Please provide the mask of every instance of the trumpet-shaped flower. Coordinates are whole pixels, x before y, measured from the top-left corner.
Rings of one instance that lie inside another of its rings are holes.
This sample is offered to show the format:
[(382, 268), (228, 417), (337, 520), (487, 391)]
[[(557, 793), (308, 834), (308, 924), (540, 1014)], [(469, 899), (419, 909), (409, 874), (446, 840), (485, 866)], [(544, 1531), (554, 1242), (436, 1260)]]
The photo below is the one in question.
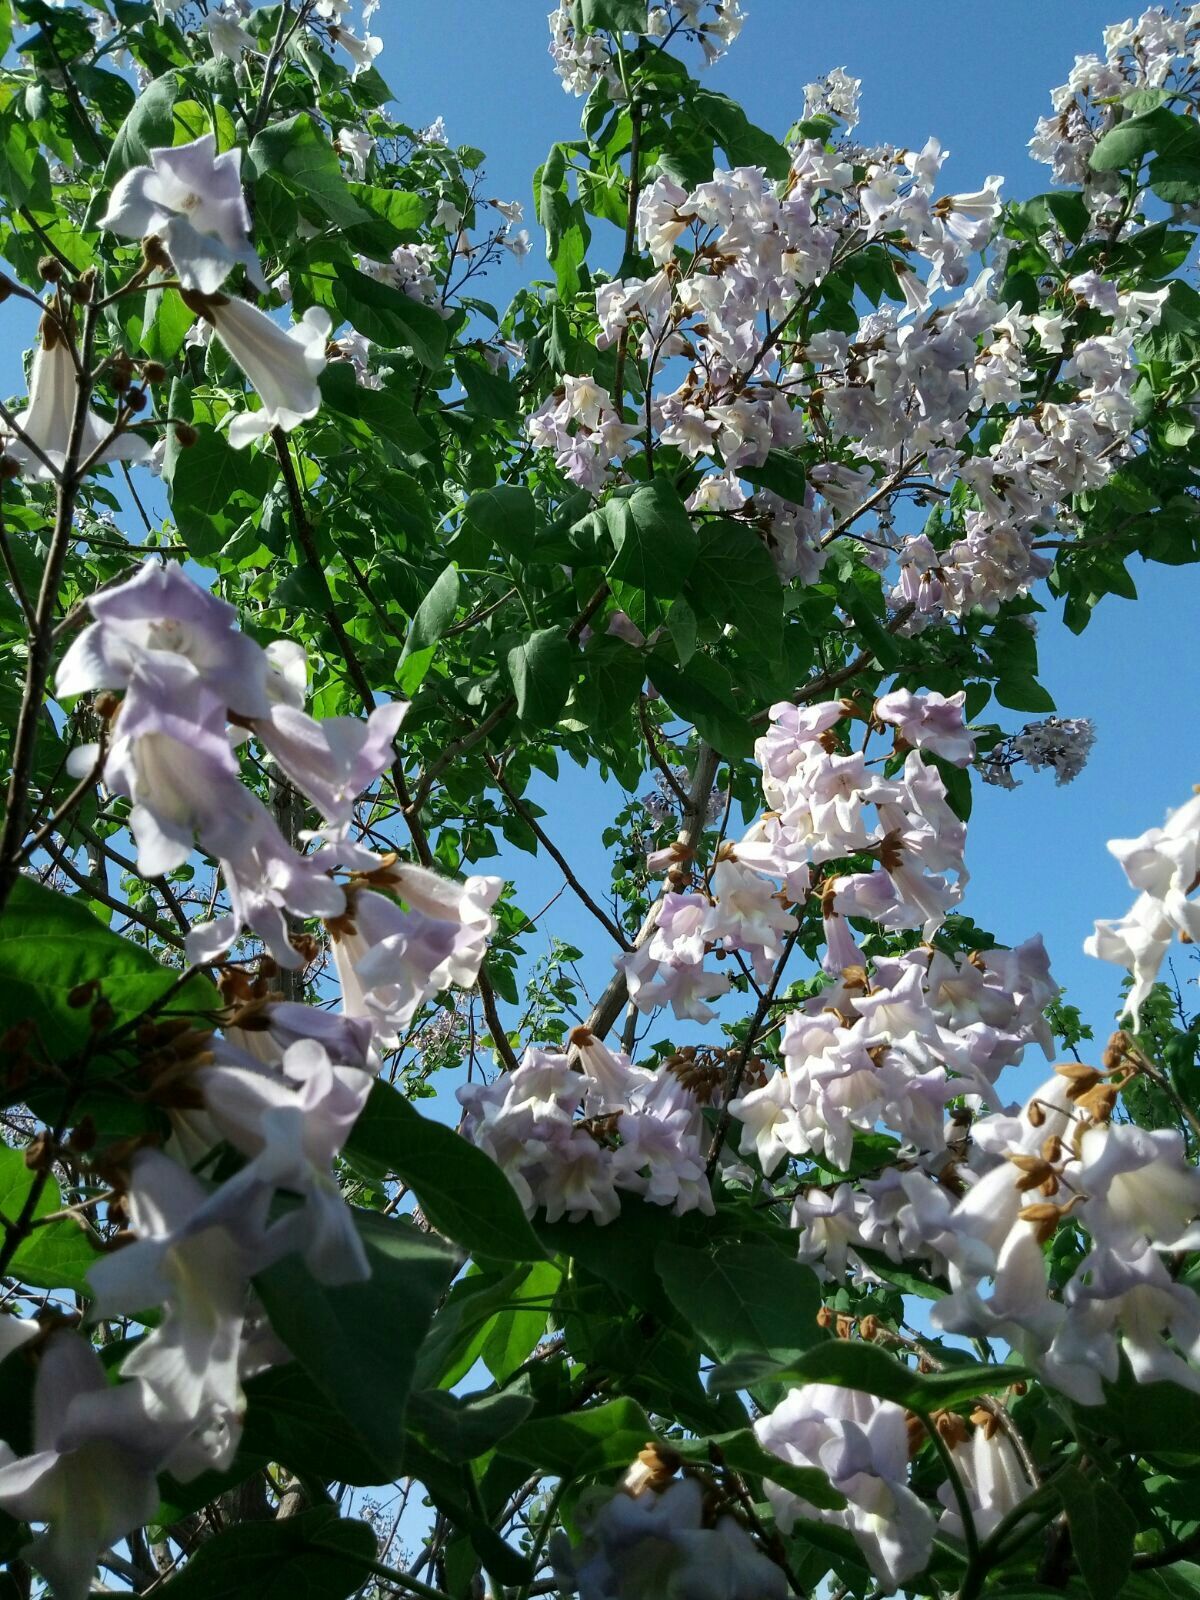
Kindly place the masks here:
[(235, 415), (229, 423), (229, 442), (238, 449), (278, 427), (286, 432), (316, 415), (322, 401), (317, 380), (326, 365), (326, 348), (332, 326), (329, 314), (323, 307), (311, 306), (300, 320), (285, 330), (263, 312), (243, 300), (218, 295), (185, 297), (190, 307), (209, 321), (223, 344), (260, 396), (261, 410)]
[[(255, 287), (264, 292), (267, 285), (257, 256), (249, 242), (250, 218), (240, 179), (241, 150), (236, 147), (219, 155), (211, 132), (190, 143), (170, 149), (150, 150), (150, 164), (133, 168), (122, 177), (114, 189), (101, 226), (127, 238), (161, 237), (183, 288), (208, 296), (216, 293), (235, 266), (242, 264)], [(209, 18), (210, 35), (215, 47), (219, 36)]]
[[(14, 435), (5, 441), (5, 451), (31, 476), (42, 481), (52, 476), (46, 462), (60, 472), (69, 452), (78, 395), (76, 366), (71, 354), (54, 326), (44, 321), (31, 363), (29, 405), (13, 419), (25, 438)], [(96, 454), (98, 462), (118, 460), (140, 463), (150, 460), (152, 446), (138, 434), (126, 431), (113, 434), (113, 425), (90, 408), (86, 414), (77, 457), (80, 464)], [(35, 453), (26, 439), (39, 448), (44, 461)]]
[(86, 1600), (98, 1556), (122, 1536), (150, 1521), (159, 1502), (155, 1471), (168, 1452), (172, 1437), (156, 1426), (147, 1408), (148, 1389), (138, 1381), (110, 1387), (101, 1363), (89, 1344), (73, 1332), (53, 1334), (40, 1359), (34, 1393), (33, 1452), (19, 1459), (7, 1444), (0, 1444), (0, 1508), (20, 1519), (49, 1525), (24, 1551), (30, 1562), (49, 1582), (57, 1600)]

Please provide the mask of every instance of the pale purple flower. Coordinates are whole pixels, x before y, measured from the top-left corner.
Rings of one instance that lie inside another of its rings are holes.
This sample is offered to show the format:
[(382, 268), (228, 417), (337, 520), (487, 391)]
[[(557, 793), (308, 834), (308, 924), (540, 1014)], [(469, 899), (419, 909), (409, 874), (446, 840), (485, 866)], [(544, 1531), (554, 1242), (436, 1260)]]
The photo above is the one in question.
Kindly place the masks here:
[(243, 264), (253, 285), (264, 293), (267, 285), (257, 256), (249, 242), (250, 218), (240, 178), (241, 150), (237, 147), (218, 155), (215, 137), (209, 133), (186, 145), (150, 151), (150, 164), (128, 170), (115, 187), (101, 226), (130, 239), (159, 235), (185, 288), (207, 296), (217, 292), (235, 266)]

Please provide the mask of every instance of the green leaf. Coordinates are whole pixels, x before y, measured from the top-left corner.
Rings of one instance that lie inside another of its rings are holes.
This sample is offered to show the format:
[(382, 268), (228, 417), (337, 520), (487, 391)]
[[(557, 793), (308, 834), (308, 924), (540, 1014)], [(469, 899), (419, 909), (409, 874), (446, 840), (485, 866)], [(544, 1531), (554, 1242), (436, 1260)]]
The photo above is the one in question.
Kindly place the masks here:
[(820, 1287), (814, 1272), (772, 1247), (729, 1240), (707, 1250), (669, 1244), (659, 1248), (654, 1262), (670, 1299), (708, 1351), (723, 1362), (746, 1352), (786, 1361), (821, 1337), (815, 1320), (821, 1305)]
[(560, 1269), (551, 1261), (537, 1261), (532, 1265), (522, 1283), (512, 1291), (508, 1304), (496, 1313), (481, 1346), (480, 1355), (489, 1372), (498, 1383), (506, 1382), (534, 1350), (546, 1332), (552, 1302), (562, 1280)]
[(692, 96), (688, 110), (724, 152), (732, 165), (763, 166), (771, 178), (782, 179), (790, 172), (791, 158), (787, 149), (772, 136), (750, 122), (741, 107), (726, 95), (700, 88)]
[[(46, 1289), (68, 1288), (87, 1294), (86, 1271), (98, 1258), (99, 1252), (90, 1244), (82, 1226), (71, 1218), (33, 1229), (18, 1247), (9, 1266), (12, 1276), (28, 1286)], [(23, 1151), (0, 1143), (0, 1214), (15, 1221), (22, 1213), (35, 1180), (35, 1174), (25, 1163)], [(51, 1175), (43, 1184), (29, 1221), (36, 1221), (61, 1209), (64, 1203), (57, 1183)]]
[(606, 30), (616, 32), (644, 32), (646, 24), (646, 9), (641, 0), (572, 0), (571, 11), (574, 26), (578, 29), (590, 31)]
[(477, 492), (469, 498), (464, 509), (464, 519), (492, 545), (522, 560), (527, 560), (531, 555), (538, 523), (537, 508), (529, 489), (514, 485), (500, 485)]
[(459, 577), (456, 568), (451, 564), (442, 571), (420, 605), (410, 625), (397, 669), (396, 681), (402, 693), (411, 695), (424, 679), (432, 662), (437, 643), (453, 619), (458, 605)]
[(339, 315), (367, 337), (385, 348), (410, 348), (418, 362), (429, 367), (437, 366), (444, 357), (448, 335), (446, 323), (435, 308), (412, 299), (398, 289), (347, 266), (339, 265), (333, 289), (333, 301)]
[(502, 1442), (501, 1452), (558, 1477), (573, 1479), (624, 1469), (654, 1436), (654, 1431), (643, 1409), (634, 1400), (624, 1397), (576, 1413), (524, 1422)]
[[(169, 491), (172, 513), (194, 559), (213, 555), (225, 544), (248, 513), (260, 508), (277, 471), (269, 455), (234, 450), (223, 431), (198, 419), (196, 442), (186, 447), (179, 444), (175, 431), (169, 430), (162, 477)], [(180, 416), (176, 403), (184, 387), (177, 382), (172, 389), (171, 415)]]
[(1090, 164), (1093, 171), (1135, 170), (1150, 151), (1173, 160), (1193, 160), (1200, 145), (1200, 130), (1188, 119), (1161, 107), (1119, 123), (1100, 139), (1091, 155)]
[(1055, 703), (1049, 692), (1030, 675), (1014, 675), (1000, 678), (994, 686), (995, 697), (999, 703), (1009, 709), (1024, 712), (1055, 712)]
[(922, 1415), (970, 1401), (980, 1395), (991, 1393), (1031, 1376), (1026, 1369), (1016, 1366), (966, 1363), (924, 1376), (874, 1345), (843, 1340), (827, 1340), (787, 1363), (744, 1357), (714, 1370), (709, 1385), (715, 1392), (767, 1381), (787, 1384), (826, 1383), (854, 1389), (890, 1400)]
[(671, 599), (681, 592), (698, 554), (697, 539), (681, 497), (666, 479), (658, 478), (638, 488), (628, 498), (612, 499), (603, 510), (617, 552), (608, 569), (608, 579), (627, 583), (654, 597)]
[(371, 213), (356, 201), (345, 178), (336, 152), (311, 116), (303, 112), (264, 128), (254, 139), (249, 148), (249, 158), (255, 173), (268, 174), (295, 194), (315, 201), (326, 218), (337, 227), (348, 227), (369, 220)]
[[(163, 967), (147, 950), (105, 928), (79, 898), (68, 897), (22, 876), (14, 886), (0, 923), (0, 1034), (28, 1019), (36, 1023), (39, 1046), (54, 1061), (74, 1054), (93, 1038), (89, 1004), (77, 1008), (68, 1002), (73, 989), (93, 981), (113, 1011), (113, 1027), (137, 1017), (177, 985), (180, 971)], [(168, 1010), (213, 1015), (221, 1003), (215, 989), (205, 978), (193, 978), (172, 997)]]
[(402, 1219), (386, 1220), (360, 1210), (354, 1218), (371, 1267), (369, 1280), (334, 1288), (315, 1283), (300, 1257), (286, 1257), (254, 1280), (273, 1327), (338, 1414), (350, 1423), (372, 1452), (384, 1483), (399, 1472), (403, 1455), (405, 1411), (419, 1345), (429, 1329), (436, 1308), (460, 1263), (460, 1256)]
[(764, 463), (756, 465), (740, 467), (738, 471), (740, 476), (756, 486), (761, 486), (793, 504), (803, 504), (806, 485), (806, 470), (803, 461), (792, 453), (779, 449), (770, 450)]
[(578, 652), (569, 640), (565, 628), (558, 626), (538, 630), (512, 648), (506, 658), (506, 668), (516, 696), (518, 717), (528, 728), (547, 728), (553, 726), (564, 708), (577, 670)]
[(138, 96), (136, 103), (119, 129), (106, 162), (100, 183), (85, 220), (85, 226), (93, 226), (106, 208), (109, 196), (117, 181), (131, 168), (149, 163), (151, 149), (174, 145), (174, 105), (188, 93), (178, 73), (168, 72), (150, 83)]
[(1122, 1494), (1102, 1478), (1086, 1478), (1076, 1467), (1069, 1465), (1055, 1475), (1054, 1486), (1062, 1499), (1070, 1528), (1072, 1549), (1092, 1600), (1116, 1600), (1125, 1593), (1124, 1585), (1131, 1567), (1137, 1523)]
[(738, 646), (774, 660), (781, 649), (783, 621), (783, 590), (773, 562), (762, 543), (749, 528), (729, 518), (706, 521), (697, 532), (697, 556), (685, 591), (697, 613), (723, 626), (728, 622), (738, 628)]
[(686, 672), (680, 670), (659, 650), (647, 657), (647, 676), (678, 716), (693, 723), (702, 737), (727, 759), (749, 756), (753, 751), (754, 733), (743, 711), (735, 704), (729, 675), (720, 665), (704, 655), (697, 654), (688, 664)]
[(446, 1125), (424, 1117), (391, 1085), (377, 1080), (343, 1151), (351, 1165), (362, 1160), (385, 1172), (394, 1174), (415, 1191), (423, 1212), (434, 1227), (476, 1255), (497, 1260), (538, 1260), (545, 1252), (527, 1220), (513, 1188), (499, 1167), (484, 1153)]
[(396, 248), (415, 236), (429, 209), (422, 195), (399, 189), (390, 189), (357, 182), (346, 182), (346, 188), (356, 204), (368, 214), (366, 220), (345, 228), (345, 237), (352, 246), (375, 259), (386, 260)]
[(826, 1473), (819, 1468), (799, 1467), (784, 1461), (763, 1447), (751, 1429), (746, 1428), (706, 1438), (681, 1442), (673, 1441), (673, 1445), (685, 1459), (708, 1464), (719, 1451), (718, 1459), (738, 1471), (769, 1479), (819, 1508), (836, 1510), (845, 1507), (845, 1497), (833, 1487)]
[(421, 424), (410, 408), (384, 392), (363, 387), (357, 382), (353, 368), (346, 362), (330, 362), (319, 379), (323, 402), (331, 410), (363, 425), (354, 431), (365, 440), (377, 435), (390, 441), (406, 454), (419, 454), (429, 448), (429, 441)]
[(160, 1590), (165, 1600), (243, 1600), (251, 1594), (258, 1600), (345, 1600), (365, 1583), (376, 1555), (376, 1535), (365, 1522), (339, 1518), (334, 1507), (321, 1506), (283, 1520), (251, 1522), (226, 1528), (222, 1533), (201, 1543), (181, 1571)]
[(533, 1396), (514, 1393), (462, 1397), (435, 1389), (413, 1394), (410, 1405), (410, 1422), (423, 1434), (430, 1445), (452, 1462), (468, 1463), (494, 1449), (527, 1418), (534, 1405)]

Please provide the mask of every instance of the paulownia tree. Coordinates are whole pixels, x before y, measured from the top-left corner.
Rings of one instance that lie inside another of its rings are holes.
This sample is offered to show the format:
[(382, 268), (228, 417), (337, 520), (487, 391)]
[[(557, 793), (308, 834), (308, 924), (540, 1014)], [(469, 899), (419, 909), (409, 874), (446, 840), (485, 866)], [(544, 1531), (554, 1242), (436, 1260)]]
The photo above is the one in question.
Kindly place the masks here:
[[(694, 74), (740, 31), (737, 0), (574, 0), (551, 15), (552, 64), (584, 113), (533, 177), (550, 268), (500, 312), (480, 297), (496, 261), (531, 249), (520, 203), (490, 196), (480, 152), (397, 120), (369, 23), (337, 0), (208, 7), (200, 0), (0, 3), (0, 295), (13, 398), (0, 407), (0, 722), (8, 792), (0, 841), (0, 1548), (3, 1596), (238, 1596), (767, 1600), (813, 1593), (1133, 1597), (1200, 1595), (1200, 1105), (1195, 1012), (1158, 978), (1172, 941), (1200, 939), (1200, 798), (1114, 849), (1138, 898), (1090, 947), (1128, 972), (1122, 1030), (1094, 1048), (1033, 929), (985, 931), (963, 914), (971, 786), (1045, 768), (1069, 781), (1093, 740), (1037, 680), (1036, 615), (1053, 602), (1079, 632), (1104, 594), (1132, 595), (1131, 557), (1185, 566), (1200, 556), (1200, 299), (1189, 283), (1200, 194), (1200, 15), (1152, 9), (1082, 57), (1031, 141), (1054, 186), (1027, 203), (942, 190), (937, 139), (916, 152), (854, 143), (859, 83), (840, 71), (813, 83), (781, 140)], [(546, 855), (563, 875), (548, 953), (512, 882), (478, 869), (503, 848)], [(612, 804), (610, 882), (589, 882), (570, 860), (583, 831), (575, 767), (595, 769)], [(1013, 1097), (1010, 1068), (1041, 1050), (1050, 1058), (1034, 1094)]]

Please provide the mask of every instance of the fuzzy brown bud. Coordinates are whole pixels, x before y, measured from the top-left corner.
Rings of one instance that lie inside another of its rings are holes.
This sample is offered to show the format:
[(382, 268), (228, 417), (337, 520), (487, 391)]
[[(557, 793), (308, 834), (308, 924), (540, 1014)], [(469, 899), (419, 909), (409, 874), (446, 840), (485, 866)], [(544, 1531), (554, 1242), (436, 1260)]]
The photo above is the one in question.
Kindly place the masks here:
[(167, 368), (162, 364), (155, 361), (145, 362), (143, 369), (144, 377), (148, 383), (157, 384), (164, 382), (167, 376)]
[(124, 396), (124, 403), (127, 408), (135, 413), (143, 411), (148, 404), (146, 392), (140, 389), (132, 389)]
[(190, 448), (198, 442), (199, 435), (198, 430), (189, 423), (180, 422), (175, 425), (175, 438), (181, 448)]
[(62, 280), (64, 272), (62, 263), (52, 255), (46, 255), (38, 262), (38, 272), (43, 281), (54, 284), (58, 283)]
[(68, 1006), (74, 1009), (81, 1009), (89, 1004), (98, 992), (98, 980), (91, 979), (77, 985), (69, 991), (66, 998)]
[(0, 481), (11, 481), (17, 479), (21, 474), (20, 464), (10, 456), (5, 454), (0, 456)]

